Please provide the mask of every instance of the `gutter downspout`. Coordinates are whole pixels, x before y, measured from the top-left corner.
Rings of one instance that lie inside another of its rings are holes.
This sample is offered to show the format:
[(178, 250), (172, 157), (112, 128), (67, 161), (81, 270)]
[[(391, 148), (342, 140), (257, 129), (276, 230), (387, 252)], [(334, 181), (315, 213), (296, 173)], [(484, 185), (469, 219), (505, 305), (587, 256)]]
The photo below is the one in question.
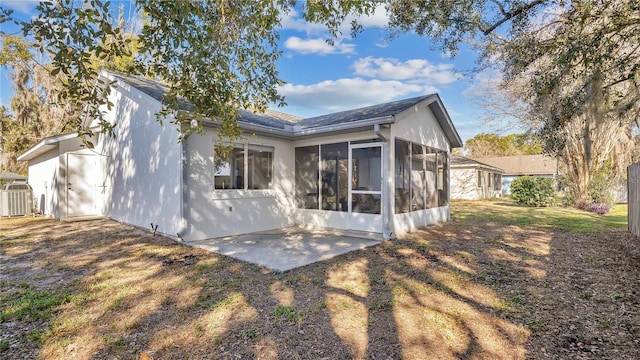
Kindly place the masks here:
[[(390, 207), (388, 199), (388, 184), (384, 182), (384, 178), (383, 176), (382, 191), (382, 204), (381, 204), (383, 220), (383, 239), (386, 240), (394, 239), (395, 235), (390, 228), (389, 220), (390, 220), (388, 216)], [(388, 142), (385, 136), (381, 132), (381, 128), (379, 123), (375, 124), (373, 129), (375, 134), (379, 138), (383, 141), (383, 148), (388, 148)], [(387, 153), (384, 150), (382, 153), (384, 157), (382, 159), (382, 173), (387, 175), (388, 159)]]

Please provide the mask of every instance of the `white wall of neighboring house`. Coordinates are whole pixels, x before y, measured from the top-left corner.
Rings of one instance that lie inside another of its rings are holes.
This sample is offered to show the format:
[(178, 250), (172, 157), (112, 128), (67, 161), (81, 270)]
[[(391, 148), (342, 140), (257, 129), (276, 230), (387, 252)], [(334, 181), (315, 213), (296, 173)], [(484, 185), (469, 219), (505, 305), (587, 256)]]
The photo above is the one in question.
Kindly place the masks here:
[[(435, 116), (426, 103), (420, 103), (396, 116), (396, 122), (391, 126), (390, 141), (390, 148), (395, 150), (395, 139), (397, 138), (432, 147), (449, 153), (450, 149), (450, 144), (447, 138), (435, 117)], [(418, 228), (447, 220), (450, 216), (450, 207), (448, 206), (438, 207), (393, 215), (393, 230), (396, 235)], [(395, 156), (391, 150), (389, 161), (389, 169), (393, 169), (389, 172), (389, 181), (393, 182), (390, 187), (395, 188), (395, 176), (392, 176), (395, 168)], [(395, 199), (390, 199), (390, 211), (394, 212), (395, 208), (394, 203)]]
[(103, 196), (103, 213), (113, 219), (149, 229), (152, 223), (158, 226), (156, 231), (175, 237), (183, 225), (181, 214), (182, 186), (182, 148), (178, 141), (178, 133), (176, 126), (165, 120), (163, 126), (158, 122), (155, 114), (161, 110), (160, 103), (148, 95), (124, 82), (118, 81), (116, 89), (112, 90), (109, 99), (115, 106), (106, 113), (106, 120), (115, 125), (114, 137), (100, 136), (95, 150), (102, 155), (103, 176), (98, 180), (100, 191)]
[[(496, 172), (486, 168), (470, 167), (453, 167), (451, 170), (451, 199), (472, 200), (488, 199), (501, 196), (503, 190), (496, 189), (492, 182), (493, 178), (490, 179)], [(479, 170), (481, 174), (479, 178), (478, 174)], [(480, 178), (481, 183), (477, 184)]]
[(472, 200), (477, 200), (482, 198), (477, 183), (478, 173), (478, 169), (474, 167), (472, 168), (460, 168), (451, 168), (450, 174), (451, 192), (451, 199)]
[(508, 175), (510, 176), (503, 175), (502, 180), (502, 194), (505, 195), (511, 195), (511, 184), (513, 180), (520, 176), (512, 175)]
[(294, 225), (294, 149), (291, 142), (247, 134), (235, 142), (273, 147), (273, 177), (271, 189), (252, 190), (230, 189), (214, 189), (214, 144), (219, 140), (216, 132), (212, 129), (206, 129), (205, 133), (192, 135), (188, 138), (186, 147), (188, 172), (187, 187), (188, 194), (187, 205), (190, 228), (185, 238), (192, 241), (209, 238), (276, 229)]

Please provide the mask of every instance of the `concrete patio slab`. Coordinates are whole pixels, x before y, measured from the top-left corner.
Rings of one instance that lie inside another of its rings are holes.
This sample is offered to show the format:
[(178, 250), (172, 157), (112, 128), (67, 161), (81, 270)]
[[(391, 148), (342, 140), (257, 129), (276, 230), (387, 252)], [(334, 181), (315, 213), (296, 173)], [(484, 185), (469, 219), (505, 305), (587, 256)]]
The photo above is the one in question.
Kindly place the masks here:
[(331, 258), (352, 251), (379, 244), (383, 240), (371, 234), (356, 232), (341, 232), (326, 230), (295, 228), (288, 228), (276, 230), (196, 241), (184, 242), (189, 245), (205, 249), (251, 263), (259, 264), (276, 271), (282, 272)]

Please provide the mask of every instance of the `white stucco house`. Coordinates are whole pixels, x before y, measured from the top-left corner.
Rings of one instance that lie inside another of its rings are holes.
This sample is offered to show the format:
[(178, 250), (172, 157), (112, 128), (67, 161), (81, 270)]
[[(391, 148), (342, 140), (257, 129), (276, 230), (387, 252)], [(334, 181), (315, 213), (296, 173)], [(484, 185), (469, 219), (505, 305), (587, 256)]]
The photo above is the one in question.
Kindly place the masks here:
[[(462, 142), (439, 96), (435, 94), (311, 118), (302, 119), (275, 111), (256, 114), (241, 110), (239, 124), (245, 133), (241, 141), (221, 144), (214, 122), (204, 124), (204, 134), (191, 135), (182, 143), (178, 142), (179, 130), (167, 120), (162, 126), (156, 119), (166, 88), (158, 81), (103, 71), (101, 75), (115, 83), (109, 99), (115, 105), (105, 116), (115, 127), (115, 137), (96, 134), (94, 150), (85, 148), (75, 134), (61, 135), (44, 139), (20, 156), (18, 160), (29, 161), (29, 180), (37, 199), (42, 199), (44, 213), (60, 219), (78, 216), (99, 215), (144, 228), (157, 227), (157, 232), (190, 241), (299, 225), (371, 232), (383, 238), (449, 219), (449, 155), (452, 148), (462, 146)], [(219, 145), (232, 147), (226, 156), (219, 156)]]
[(450, 162), (450, 195), (452, 199), (475, 200), (488, 199), (498, 197), (502, 194), (502, 177), (504, 173), (503, 169), (469, 158), (451, 153)]
[(560, 174), (557, 159), (546, 155), (518, 155), (514, 156), (481, 157), (474, 159), (480, 162), (503, 169), (504, 173), (502, 177), (502, 195), (511, 195), (511, 182), (518, 177), (525, 176), (546, 177), (555, 179), (557, 181)]

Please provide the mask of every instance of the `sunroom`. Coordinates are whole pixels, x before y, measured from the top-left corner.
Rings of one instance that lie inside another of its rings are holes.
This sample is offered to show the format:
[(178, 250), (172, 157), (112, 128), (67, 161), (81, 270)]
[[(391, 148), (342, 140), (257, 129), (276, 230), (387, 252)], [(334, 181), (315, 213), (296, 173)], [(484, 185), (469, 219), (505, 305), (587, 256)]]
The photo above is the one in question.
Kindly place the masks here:
[[(449, 184), (448, 157), (451, 148), (461, 146), (461, 141), (437, 95), (397, 101), (392, 108), (387, 104), (361, 111), (347, 112), (330, 115), (336, 123), (354, 126), (360, 122), (374, 122), (369, 131), (348, 132), (347, 128), (338, 134), (334, 133), (294, 142), (295, 152), (295, 191), (296, 221), (297, 225), (316, 226), (369, 232), (384, 238), (391, 238), (400, 233), (449, 219)], [(305, 119), (303, 125), (329, 122), (327, 117)]]

